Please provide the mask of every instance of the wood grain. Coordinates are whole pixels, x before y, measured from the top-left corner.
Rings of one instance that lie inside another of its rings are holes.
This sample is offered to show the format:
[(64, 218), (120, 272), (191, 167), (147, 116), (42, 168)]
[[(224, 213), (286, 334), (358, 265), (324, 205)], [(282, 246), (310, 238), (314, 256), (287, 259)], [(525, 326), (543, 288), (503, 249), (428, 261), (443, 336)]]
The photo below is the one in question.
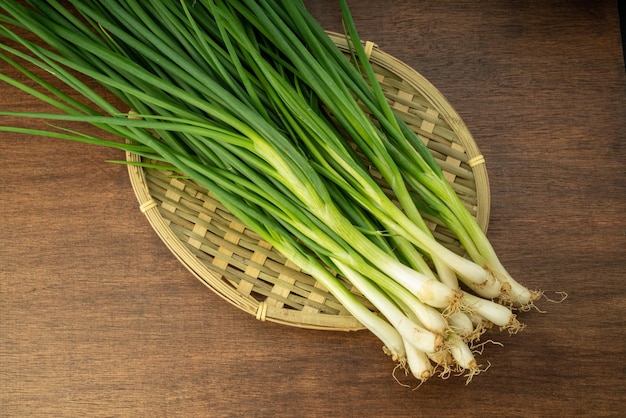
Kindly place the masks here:
[[(486, 158), (493, 196), (489, 236), (508, 269), (526, 285), (546, 290), (554, 298), (558, 290), (569, 293), (565, 303), (539, 303), (546, 313), (530, 312), (521, 316), (528, 329), (513, 337), (496, 334), (505, 346), (487, 345), (480, 359), (491, 367), (466, 386), (464, 378), (433, 379), (415, 391), (397, 385), (391, 376), (393, 365), (382, 353), (378, 341), (367, 332), (339, 333), (303, 330), (256, 321), (207, 290), (180, 265), (158, 239), (139, 210), (124, 168), (103, 161), (123, 157), (119, 152), (49, 139), (5, 134), (0, 136), (0, 368), (0, 416), (374, 416), (617, 416), (626, 408), (625, 326), (626, 310), (626, 84), (616, 2), (612, 1), (387, 1), (364, 0), (350, 2), (361, 35), (415, 68), (441, 90), (466, 122)], [(328, 30), (342, 30), (336, 2), (307, 0), (310, 10)], [(36, 101), (2, 85), (1, 109), (42, 109)]]

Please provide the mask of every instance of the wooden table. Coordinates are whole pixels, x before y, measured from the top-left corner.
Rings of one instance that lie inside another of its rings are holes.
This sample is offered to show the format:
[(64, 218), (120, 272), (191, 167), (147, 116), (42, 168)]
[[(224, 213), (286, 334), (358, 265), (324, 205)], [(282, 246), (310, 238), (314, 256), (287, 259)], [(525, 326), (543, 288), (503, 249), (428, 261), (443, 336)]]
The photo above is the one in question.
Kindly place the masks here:
[[(0, 138), (0, 416), (286, 416), (552, 416), (615, 416), (626, 409), (626, 269), (626, 82), (616, 1), (364, 1), (350, 3), (362, 36), (412, 66), (439, 88), (462, 116), (486, 158), (493, 196), (489, 236), (508, 269), (527, 286), (544, 289), (554, 299), (561, 290), (569, 295), (563, 303), (539, 302), (543, 311), (520, 315), (528, 327), (517, 336), (501, 336), (505, 346), (487, 345), (480, 359), (492, 365), (466, 386), (464, 378), (432, 379), (415, 391), (398, 385), (392, 377), (393, 363), (382, 354), (379, 342), (367, 332), (345, 333), (304, 330), (261, 322), (229, 305), (198, 282), (163, 246), (138, 208), (124, 167), (103, 162), (124, 157), (119, 152), (49, 139), (3, 134)], [(341, 30), (339, 11), (334, 1), (309, 1), (310, 10), (328, 30)], [(37, 102), (2, 86), (1, 108), (37, 110)]]

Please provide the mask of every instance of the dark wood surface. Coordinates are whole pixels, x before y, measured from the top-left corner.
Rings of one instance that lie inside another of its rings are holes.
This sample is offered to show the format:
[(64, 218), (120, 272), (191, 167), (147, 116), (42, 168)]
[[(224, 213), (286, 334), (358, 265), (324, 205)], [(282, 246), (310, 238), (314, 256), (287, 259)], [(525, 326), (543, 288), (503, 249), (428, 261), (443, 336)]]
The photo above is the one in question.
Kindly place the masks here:
[[(626, 409), (626, 272), (626, 81), (616, 1), (370, 1), (350, 2), (362, 36), (412, 66), (438, 87), (462, 116), (486, 158), (493, 198), (489, 236), (506, 266), (521, 281), (558, 299), (558, 290), (569, 295), (564, 303), (539, 302), (545, 313), (530, 312), (521, 316), (528, 328), (516, 336), (494, 334), (505, 346), (487, 345), (480, 361), (492, 366), (466, 386), (464, 378), (432, 379), (415, 391), (399, 386), (392, 377), (393, 364), (382, 354), (379, 342), (367, 332), (341, 333), (305, 330), (259, 322), (228, 304), (201, 285), (165, 248), (138, 209), (124, 167), (103, 162), (123, 157), (120, 152), (47, 139), (4, 134), (0, 138), (0, 417), (33, 416), (390, 416), (617, 416)], [(328, 29), (340, 30), (340, 15), (334, 1), (306, 1), (312, 12)], [(0, 108), (35, 110), (41, 108), (34, 100), (1, 86)]]

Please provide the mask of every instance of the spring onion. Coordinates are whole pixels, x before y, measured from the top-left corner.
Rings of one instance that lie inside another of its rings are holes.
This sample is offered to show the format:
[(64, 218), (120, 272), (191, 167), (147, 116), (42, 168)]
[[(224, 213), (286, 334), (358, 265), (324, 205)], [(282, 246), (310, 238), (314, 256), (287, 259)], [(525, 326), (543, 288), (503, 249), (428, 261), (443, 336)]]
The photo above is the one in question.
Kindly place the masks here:
[[(339, 0), (352, 57), (342, 54), (299, 0), (172, 0), (159, 2), (72, 0), (70, 8), (53, 1), (31, 1), (27, 7), (16, 1), (0, 0), (0, 58), (32, 80), (37, 88), (2, 74), (0, 80), (58, 109), (58, 113), (0, 111), (0, 116), (36, 118), (53, 122), (81, 122), (102, 129), (102, 138), (61, 128), (42, 130), (0, 125), (0, 130), (52, 137), (127, 150), (156, 161), (156, 167), (166, 163), (211, 191), (233, 214), (304, 271), (316, 278), (364, 325), (384, 343), (384, 351), (422, 381), (437, 373), (444, 377), (451, 371), (466, 372), (469, 379), (481, 370), (470, 349), (489, 323), (516, 333), (521, 327), (514, 309), (527, 309), (540, 294), (518, 284), (506, 271), (486, 237), (446, 180), (424, 143), (392, 110), (367, 58), (345, 0)], [(423, 212), (437, 218), (455, 234), (470, 258), (461, 257), (436, 241), (423, 218)], [(329, 270), (346, 277), (379, 312), (368, 310)], [(95, 91), (94, 83), (106, 88), (125, 105), (121, 110)], [(390, 197), (371, 174), (369, 165), (380, 173), (395, 195)], [(61, 88), (44, 80), (42, 73), (54, 74)], [(19, 35), (17, 28), (31, 33), (29, 39)], [(69, 92), (78, 93), (84, 100), (76, 100)]]

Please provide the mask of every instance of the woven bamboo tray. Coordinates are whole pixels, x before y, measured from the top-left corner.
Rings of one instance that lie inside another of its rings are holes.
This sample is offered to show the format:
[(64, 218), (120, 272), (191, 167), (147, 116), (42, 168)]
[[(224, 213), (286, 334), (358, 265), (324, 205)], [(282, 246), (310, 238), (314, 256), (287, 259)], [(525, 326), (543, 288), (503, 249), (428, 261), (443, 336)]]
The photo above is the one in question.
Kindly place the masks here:
[[(229, 302), (260, 320), (307, 328), (350, 331), (364, 328), (323, 286), (273, 249), (232, 215), (205, 189), (192, 181), (175, 176), (172, 172), (128, 165), (130, 179), (142, 211), (158, 235), (178, 259), (204, 284)], [(484, 160), (471, 135), (459, 116), (437, 89), (413, 69), (377, 48), (373, 43), (367, 42), (365, 46), (378, 77), (392, 106), (422, 138), (432, 152), (447, 178), (485, 231), (488, 223), (490, 206), (489, 185)], [(446, 228), (425, 216), (437, 240), (462, 255), (463, 250)], [(341, 50), (347, 53), (347, 44), (342, 35), (329, 34)], [(140, 161), (137, 155), (127, 154), (128, 161)]]

